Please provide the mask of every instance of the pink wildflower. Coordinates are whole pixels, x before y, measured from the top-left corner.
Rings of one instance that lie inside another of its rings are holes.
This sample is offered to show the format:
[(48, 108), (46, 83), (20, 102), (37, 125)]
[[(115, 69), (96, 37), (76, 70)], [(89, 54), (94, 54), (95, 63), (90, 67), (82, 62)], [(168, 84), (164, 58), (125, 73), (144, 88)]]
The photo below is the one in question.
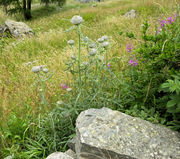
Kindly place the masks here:
[(127, 44), (127, 48), (126, 46), (127, 52), (131, 52), (133, 48), (132, 43), (130, 47), (130, 44)]
[(61, 83), (61, 87), (62, 89), (66, 89), (69, 88), (66, 83)]
[(134, 67), (138, 65), (138, 60), (134, 61), (133, 60), (129, 60), (129, 65), (135, 66)]
[(107, 66), (110, 70), (111, 65), (109, 62), (107, 65)]

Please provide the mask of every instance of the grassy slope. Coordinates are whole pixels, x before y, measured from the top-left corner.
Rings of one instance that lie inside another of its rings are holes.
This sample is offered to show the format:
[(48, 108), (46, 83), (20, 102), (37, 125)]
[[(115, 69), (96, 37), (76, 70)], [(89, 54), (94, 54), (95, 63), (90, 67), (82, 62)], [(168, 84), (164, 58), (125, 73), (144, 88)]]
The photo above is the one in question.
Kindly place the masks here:
[[(81, 13), (85, 21), (83, 30), (84, 34), (95, 40), (105, 34), (112, 38), (112, 43), (111, 56), (120, 58), (119, 59), (116, 70), (121, 71), (126, 68), (127, 62), (126, 44), (127, 40), (123, 34), (123, 36), (119, 36), (118, 32), (132, 31), (136, 33), (137, 37), (140, 36), (141, 25), (146, 18), (154, 27), (158, 19), (174, 14), (175, 1), (171, 0), (107, 0), (94, 8), (91, 8), (89, 4), (79, 4), (70, 0), (69, 0), (61, 12), (46, 10), (48, 9), (34, 7), (33, 14), (40, 16), (27, 23), (31, 28), (35, 30), (36, 36), (32, 38), (26, 38), (23, 40), (19, 40), (13, 39), (5, 48), (0, 56), (0, 109), (3, 118), (5, 119), (7, 114), (12, 111), (21, 113), (26, 106), (32, 106), (34, 113), (39, 106), (39, 94), (37, 89), (34, 85), (34, 81), (35, 77), (31, 71), (31, 65), (29, 68), (25, 65), (27, 62), (37, 60), (36, 66), (44, 64), (51, 70), (56, 70), (56, 73), (50, 82), (48, 82), (46, 95), (49, 103), (54, 103), (59, 100), (58, 95), (62, 93), (60, 87), (61, 81), (67, 81), (64, 71), (64, 62), (71, 54), (70, 48), (67, 47), (66, 41), (70, 39), (76, 39), (76, 32), (63, 33), (63, 30), (68, 29), (72, 25), (66, 19), (70, 19), (73, 15)], [(122, 14), (129, 10), (134, 9), (138, 11), (138, 17), (134, 19), (127, 19), (122, 16)], [(1, 17), (0, 22), (2, 23), (7, 17), (0, 12)], [(41, 14), (43, 10), (45, 14)]]

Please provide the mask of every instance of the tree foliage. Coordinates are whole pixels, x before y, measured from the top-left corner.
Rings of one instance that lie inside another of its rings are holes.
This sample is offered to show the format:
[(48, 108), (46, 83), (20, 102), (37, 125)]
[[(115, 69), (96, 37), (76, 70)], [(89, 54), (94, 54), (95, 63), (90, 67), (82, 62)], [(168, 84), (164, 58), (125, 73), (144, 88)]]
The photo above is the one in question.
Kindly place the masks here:
[[(19, 13), (23, 13), (24, 14), (24, 18), (27, 20), (31, 19), (32, 18), (31, 11), (32, 0), (0, 0), (0, 6), (4, 6), (3, 7), (6, 13), (13, 14)], [(41, 3), (45, 3), (47, 5), (50, 3), (56, 3), (60, 6), (61, 6), (67, 1), (65, 0), (40, 0)]]

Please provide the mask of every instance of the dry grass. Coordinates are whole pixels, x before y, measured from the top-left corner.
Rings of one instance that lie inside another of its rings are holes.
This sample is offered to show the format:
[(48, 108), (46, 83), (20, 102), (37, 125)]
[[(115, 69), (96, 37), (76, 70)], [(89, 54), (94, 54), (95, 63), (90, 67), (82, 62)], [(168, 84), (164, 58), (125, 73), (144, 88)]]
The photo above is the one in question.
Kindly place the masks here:
[[(32, 38), (25, 38), (24, 40), (20, 39), (10, 43), (5, 47), (0, 58), (0, 110), (2, 110), (3, 117), (6, 118), (7, 114), (12, 111), (23, 112), (24, 107), (27, 105), (31, 106), (33, 111), (36, 112), (40, 104), (38, 92), (37, 88), (33, 85), (35, 77), (31, 71), (31, 65), (29, 68), (25, 65), (27, 62), (37, 60), (36, 65), (40, 65), (45, 64), (51, 71), (55, 70), (56, 72), (52, 79), (48, 82), (46, 94), (49, 103), (54, 103), (58, 100), (61, 100), (57, 97), (62, 93), (60, 87), (61, 82), (65, 81), (70, 83), (69, 79), (65, 76), (64, 70), (65, 68), (64, 61), (72, 54), (66, 43), (67, 40), (72, 39), (76, 39), (76, 34), (74, 31), (69, 33), (63, 33), (63, 30), (68, 29), (71, 25), (70, 23), (61, 19), (66, 18), (70, 18), (75, 14), (79, 14), (78, 5), (75, 1), (69, 0), (65, 9), (65, 10), (47, 17), (44, 17), (27, 22), (36, 32), (36, 36)], [(126, 68), (128, 56), (126, 52), (126, 46), (128, 39), (124, 36), (119, 36), (118, 32), (123, 31), (123, 32), (132, 31), (136, 34), (137, 38), (141, 36), (140, 29), (141, 31), (141, 25), (146, 18), (154, 28), (158, 19), (174, 14), (176, 1), (170, 0), (127, 0), (107, 0), (103, 3), (99, 3), (97, 7), (93, 8), (86, 4), (82, 5), (80, 12), (85, 21), (83, 30), (84, 34), (95, 40), (105, 34), (112, 38), (112, 47), (110, 51), (110, 57), (120, 59), (118, 64), (114, 64), (116, 68), (116, 71), (122, 71)], [(131, 9), (136, 9), (139, 13), (138, 17), (134, 19), (127, 19), (122, 16), (122, 14)], [(4, 17), (0, 20), (1, 24), (7, 17), (0, 10), (0, 16)], [(133, 43), (138, 43), (138, 40)]]

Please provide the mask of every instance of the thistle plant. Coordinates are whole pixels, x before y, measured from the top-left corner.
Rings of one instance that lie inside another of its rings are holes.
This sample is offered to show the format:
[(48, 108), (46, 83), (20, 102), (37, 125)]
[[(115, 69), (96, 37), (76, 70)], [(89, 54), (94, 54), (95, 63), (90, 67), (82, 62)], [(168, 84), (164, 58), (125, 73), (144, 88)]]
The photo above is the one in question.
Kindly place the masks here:
[(37, 83), (40, 83), (40, 87), (39, 92), (40, 90), (41, 101), (43, 102), (41, 102), (43, 107), (45, 108), (45, 111), (47, 111), (47, 105), (48, 107), (47, 102), (47, 101), (45, 97), (45, 82), (49, 80), (53, 75), (55, 73), (49, 74), (47, 73), (49, 73), (49, 69), (44, 66), (46, 65), (42, 65), (38, 66), (33, 66), (32, 68), (32, 72), (37, 75)]

